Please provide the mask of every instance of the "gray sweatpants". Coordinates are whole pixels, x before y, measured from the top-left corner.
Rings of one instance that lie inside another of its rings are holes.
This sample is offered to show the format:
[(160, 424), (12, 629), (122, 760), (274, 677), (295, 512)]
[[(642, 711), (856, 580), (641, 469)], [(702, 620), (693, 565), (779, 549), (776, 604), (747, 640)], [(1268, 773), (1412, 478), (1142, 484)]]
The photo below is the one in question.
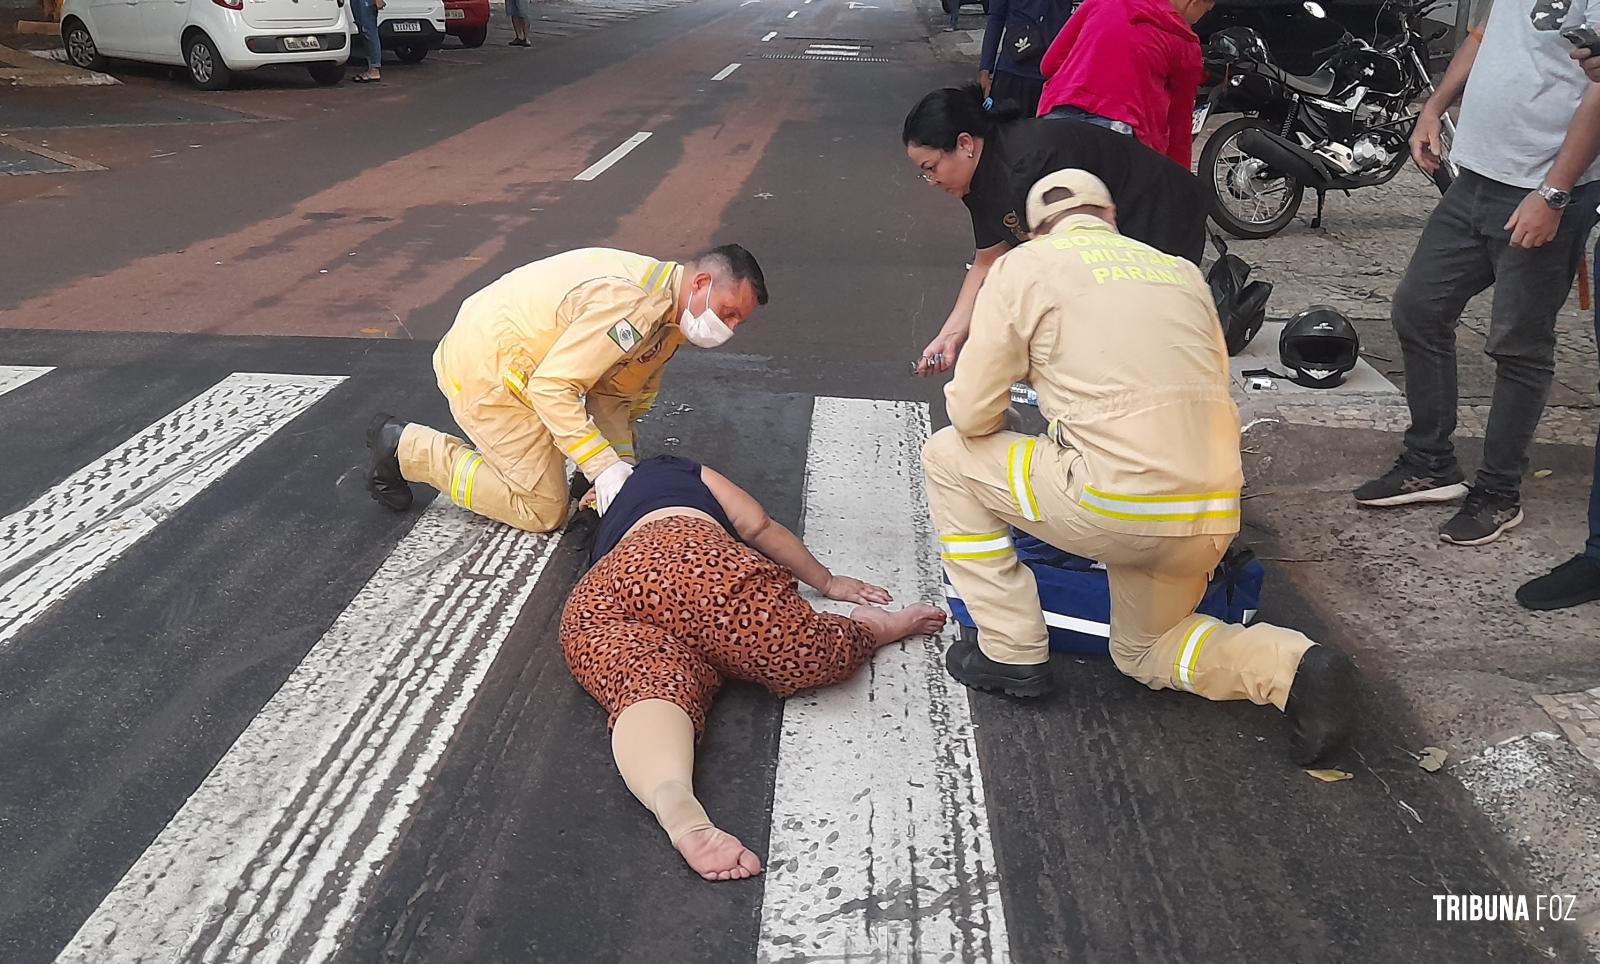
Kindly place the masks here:
[(1405, 457), (1415, 467), (1437, 475), (1457, 467), (1453, 444), (1458, 398), (1455, 330), (1466, 302), (1492, 285), (1495, 289), (1486, 352), (1495, 361), (1496, 375), (1477, 487), (1501, 495), (1516, 495), (1528, 463), (1527, 451), (1543, 409), (1554, 373), (1555, 319), (1572, 286), (1600, 200), (1600, 181), (1580, 186), (1562, 218), (1558, 235), (1548, 244), (1534, 249), (1512, 248), (1504, 225), (1529, 191), (1463, 170), (1430, 217), (1392, 302), (1391, 319), (1402, 348), (1411, 424), (1405, 435)]

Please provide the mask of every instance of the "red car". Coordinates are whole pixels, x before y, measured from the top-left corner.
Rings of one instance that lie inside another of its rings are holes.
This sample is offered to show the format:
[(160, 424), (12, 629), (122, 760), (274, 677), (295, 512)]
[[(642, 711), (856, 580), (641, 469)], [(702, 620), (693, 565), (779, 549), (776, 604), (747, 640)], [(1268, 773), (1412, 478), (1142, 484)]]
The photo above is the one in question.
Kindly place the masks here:
[(467, 48), (474, 48), (482, 46), (486, 39), (490, 14), (489, 0), (445, 0), (446, 34), (458, 37)]

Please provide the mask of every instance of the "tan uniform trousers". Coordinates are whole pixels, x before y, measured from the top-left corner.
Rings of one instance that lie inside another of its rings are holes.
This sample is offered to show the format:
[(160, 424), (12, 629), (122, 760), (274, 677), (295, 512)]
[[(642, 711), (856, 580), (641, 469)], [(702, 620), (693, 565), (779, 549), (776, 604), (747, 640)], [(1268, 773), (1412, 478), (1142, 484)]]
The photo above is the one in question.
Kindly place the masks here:
[(1131, 535), (1102, 528), (1094, 515), (1079, 508), (1063, 484), (1081, 457), (1044, 436), (1037, 439), (1030, 476), (1038, 521), (1030, 521), (1020, 513), (1007, 472), (1012, 443), (1033, 438), (1008, 431), (970, 440), (947, 427), (930, 438), (923, 452), (931, 512), (940, 537), (943, 566), (978, 627), (980, 649), (991, 659), (1008, 664), (1037, 664), (1048, 660), (1048, 636), (1035, 581), (1011, 549), (1009, 527), (1015, 526), (1061, 549), (1106, 564), (1111, 594), (1110, 652), (1120, 671), (1154, 689), (1177, 688), (1214, 700), (1246, 699), (1284, 709), (1301, 656), (1314, 643), (1300, 632), (1264, 624), (1241, 626), (1194, 614), (1213, 572), (1232, 540), (1232, 535)]
[[(402, 435), (398, 455), (402, 475), (409, 481), (431, 485), (461, 507), (517, 528), (534, 532), (550, 532), (563, 526), (567, 518), (570, 500), (565, 465), (566, 458), (538, 416), (502, 386), (498, 386), (469, 403), (446, 390), (453, 417), (472, 442), (415, 423), (409, 424)], [(633, 462), (632, 433), (627, 406), (605, 396), (590, 398), (585, 405), (600, 432), (626, 461)]]

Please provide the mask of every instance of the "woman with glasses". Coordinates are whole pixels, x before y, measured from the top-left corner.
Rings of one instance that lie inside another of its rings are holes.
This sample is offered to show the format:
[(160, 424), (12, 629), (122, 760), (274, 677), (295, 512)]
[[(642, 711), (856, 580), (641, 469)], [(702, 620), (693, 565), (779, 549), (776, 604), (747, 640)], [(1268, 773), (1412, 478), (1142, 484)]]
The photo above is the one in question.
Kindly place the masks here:
[(966, 340), (977, 295), (992, 264), (1010, 248), (1027, 240), (1030, 232), (1023, 216), (1028, 189), (1044, 175), (1072, 168), (1090, 171), (1107, 185), (1116, 203), (1120, 233), (1199, 265), (1204, 250), (1206, 206), (1194, 175), (1132, 138), (1080, 120), (1022, 119), (1016, 105), (987, 99), (977, 83), (960, 88), (946, 88), (929, 93), (910, 111), (903, 126), (903, 144), (924, 180), (967, 205), (972, 218), (976, 252), (956, 302), (938, 336), (927, 347), (917, 365), (919, 375), (950, 370)]

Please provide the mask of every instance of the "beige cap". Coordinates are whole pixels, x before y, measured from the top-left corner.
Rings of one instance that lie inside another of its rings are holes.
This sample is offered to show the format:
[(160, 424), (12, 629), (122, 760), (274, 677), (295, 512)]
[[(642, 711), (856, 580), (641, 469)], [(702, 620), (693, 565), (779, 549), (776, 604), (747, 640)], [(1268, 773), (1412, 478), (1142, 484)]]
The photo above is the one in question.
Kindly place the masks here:
[[(1029, 191), (1026, 203), (1026, 214), (1030, 228), (1035, 231), (1049, 219), (1079, 208), (1090, 206), (1109, 208), (1114, 204), (1105, 183), (1092, 174), (1082, 169), (1065, 169), (1048, 174), (1036, 181)], [(1053, 193), (1059, 195), (1047, 203), (1046, 196)]]

